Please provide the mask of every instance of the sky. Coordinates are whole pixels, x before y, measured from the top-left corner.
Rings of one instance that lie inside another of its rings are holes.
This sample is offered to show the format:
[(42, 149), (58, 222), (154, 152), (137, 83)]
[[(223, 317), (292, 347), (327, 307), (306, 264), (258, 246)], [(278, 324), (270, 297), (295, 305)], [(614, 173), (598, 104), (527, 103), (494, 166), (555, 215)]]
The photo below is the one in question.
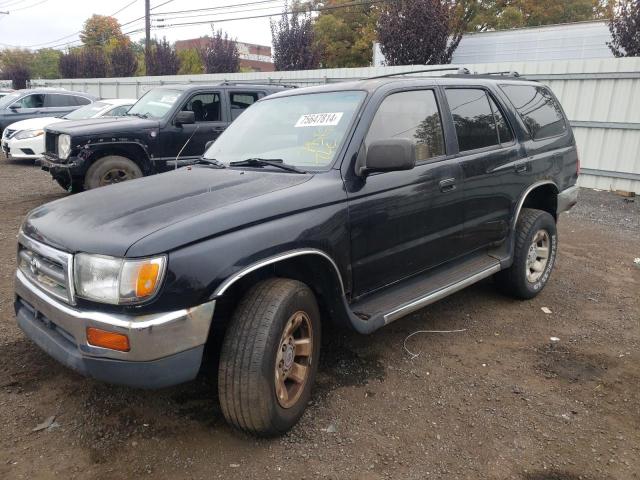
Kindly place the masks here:
[[(9, 15), (0, 14), (0, 47), (28, 47), (33, 49), (53, 46), (59, 48), (65, 48), (64, 43), (76, 40), (85, 20), (94, 14), (110, 15), (122, 9), (116, 16), (121, 25), (144, 15), (144, 0), (0, 0), (0, 12), (9, 11)], [(208, 8), (208, 11), (173, 13), (171, 18), (164, 16), (166, 24), (186, 23), (197, 21), (213, 21), (216, 29), (221, 28), (239, 41), (264, 45), (271, 45), (269, 18), (246, 19), (230, 21), (223, 20), (249, 16), (278, 14), (282, 12), (285, 0), (151, 0), (152, 14)], [(152, 28), (151, 36), (160, 38), (164, 36), (171, 41), (193, 38), (209, 34), (212, 26), (208, 23), (204, 24), (166, 28)], [(144, 19), (121, 27), (124, 33), (142, 28), (142, 31), (130, 35), (134, 41), (144, 37)], [(162, 15), (152, 16), (152, 27), (161, 24)], [(78, 41), (71, 45), (79, 45)]]

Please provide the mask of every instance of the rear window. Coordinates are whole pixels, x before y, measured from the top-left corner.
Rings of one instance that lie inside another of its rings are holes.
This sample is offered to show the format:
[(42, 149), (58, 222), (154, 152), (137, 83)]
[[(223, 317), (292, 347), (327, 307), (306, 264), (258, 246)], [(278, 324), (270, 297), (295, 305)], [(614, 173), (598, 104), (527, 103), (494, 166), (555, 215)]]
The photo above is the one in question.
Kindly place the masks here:
[(546, 88), (542, 87), (526, 85), (502, 85), (501, 87), (516, 109), (527, 127), (533, 139), (541, 139), (560, 135), (566, 132), (567, 126), (562, 112), (560, 107)]

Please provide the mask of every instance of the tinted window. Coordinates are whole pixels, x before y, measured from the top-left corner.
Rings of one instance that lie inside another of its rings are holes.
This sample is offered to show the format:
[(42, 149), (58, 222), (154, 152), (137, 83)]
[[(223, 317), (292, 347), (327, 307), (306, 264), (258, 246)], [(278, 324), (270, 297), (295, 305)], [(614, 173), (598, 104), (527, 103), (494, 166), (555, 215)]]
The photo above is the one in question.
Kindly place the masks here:
[(373, 120), (364, 144), (368, 146), (371, 142), (395, 138), (404, 138), (413, 140), (416, 144), (416, 160), (421, 161), (444, 154), (444, 144), (441, 120), (434, 92), (430, 90), (422, 90), (396, 93), (389, 96), (382, 102)]
[(468, 151), (491, 146), (499, 144), (498, 133), (489, 100), (484, 90), (478, 89), (447, 89), (446, 94), (457, 134), (460, 151)]
[(40, 94), (31, 94), (33, 95), (28, 95), (19, 100), (14, 104), (20, 108), (42, 108), (44, 104), (44, 95)]
[(262, 95), (258, 92), (231, 92), (230, 95), (231, 115), (233, 121), (241, 114), (243, 110), (247, 108), (258, 100)]
[(221, 120), (221, 105), (219, 93), (202, 93), (191, 97), (187, 104), (183, 107), (182, 111), (193, 111), (195, 116), (195, 122), (201, 122), (206, 121), (208, 122)]
[(566, 126), (563, 114), (558, 104), (557, 104), (548, 90), (542, 87), (537, 87), (526, 85), (503, 85), (502, 88), (517, 110), (534, 139), (544, 138), (558, 135), (566, 132)]
[(501, 111), (494, 101), (489, 96), (489, 101), (494, 114), (495, 121), (497, 126), (499, 138), (499, 142), (503, 144), (505, 143), (509, 143), (513, 141), (513, 136), (511, 131)]
[(77, 106), (78, 105), (87, 105), (91, 103), (92, 103), (91, 100), (85, 97), (77, 96), (74, 97)]
[(73, 96), (69, 95), (53, 94), (47, 94), (46, 102), (48, 107), (73, 107), (78, 106)]

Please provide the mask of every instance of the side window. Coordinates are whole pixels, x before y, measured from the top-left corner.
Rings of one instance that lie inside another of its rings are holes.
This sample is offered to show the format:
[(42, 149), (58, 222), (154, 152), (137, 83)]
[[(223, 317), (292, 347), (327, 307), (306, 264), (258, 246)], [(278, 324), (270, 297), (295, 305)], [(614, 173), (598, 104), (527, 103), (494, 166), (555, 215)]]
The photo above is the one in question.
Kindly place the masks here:
[(103, 116), (108, 117), (117, 117), (125, 115), (127, 112), (131, 107), (131, 105), (122, 105), (114, 108), (105, 113)]
[(509, 143), (513, 141), (513, 135), (500, 109), (491, 97), (489, 97), (489, 101), (493, 112), (498, 132), (499, 140), (501, 144)]
[(406, 138), (414, 141), (416, 145), (416, 161), (422, 161), (444, 154), (444, 140), (441, 119), (434, 92), (429, 90), (403, 92), (392, 94), (385, 98), (374, 117), (365, 140), (365, 147), (374, 141), (396, 138)]
[(566, 131), (566, 125), (563, 113), (547, 88), (527, 85), (502, 85), (501, 87), (516, 109), (527, 127), (533, 139), (541, 139), (562, 134)]
[(498, 145), (500, 143), (492, 109), (485, 91), (481, 89), (447, 89), (446, 94), (458, 139), (460, 152)]
[(85, 97), (77, 96), (74, 97), (75, 103), (75, 105), (81, 105), (79, 106), (87, 105), (91, 103), (92, 103), (91, 100)]
[(193, 111), (195, 115), (195, 122), (206, 122), (221, 121), (221, 108), (220, 95), (217, 93), (200, 93), (191, 97), (182, 110), (185, 111)]
[(46, 94), (46, 107), (68, 107), (72, 106), (73, 107), (78, 106), (73, 96), (69, 95), (53, 94)]
[(231, 119), (234, 120), (247, 108), (254, 103), (263, 96), (260, 92), (230, 92)]
[(31, 94), (33, 95), (28, 95), (19, 100), (14, 104), (20, 108), (42, 108), (44, 105), (44, 95), (40, 94)]

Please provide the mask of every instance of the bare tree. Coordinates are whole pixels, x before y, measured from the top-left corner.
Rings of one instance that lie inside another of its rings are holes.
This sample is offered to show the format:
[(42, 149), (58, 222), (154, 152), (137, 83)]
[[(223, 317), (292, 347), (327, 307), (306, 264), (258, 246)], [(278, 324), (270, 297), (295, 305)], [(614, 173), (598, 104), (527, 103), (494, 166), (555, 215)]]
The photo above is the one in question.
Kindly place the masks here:
[(147, 75), (176, 75), (180, 67), (180, 62), (174, 46), (167, 41), (165, 37), (160, 41), (156, 40), (152, 41), (151, 51), (149, 53), (149, 58)]
[(209, 39), (205, 46), (198, 50), (206, 73), (234, 73), (239, 71), (240, 67), (240, 58), (236, 43), (234, 40), (229, 39), (228, 34), (218, 29)]
[(279, 21), (271, 21), (271, 27), (273, 50), (273, 57), (275, 69), (279, 71), (313, 69), (318, 68), (320, 56), (314, 41), (314, 30), (311, 16), (296, 9), (289, 10), (285, 3), (285, 9)]

